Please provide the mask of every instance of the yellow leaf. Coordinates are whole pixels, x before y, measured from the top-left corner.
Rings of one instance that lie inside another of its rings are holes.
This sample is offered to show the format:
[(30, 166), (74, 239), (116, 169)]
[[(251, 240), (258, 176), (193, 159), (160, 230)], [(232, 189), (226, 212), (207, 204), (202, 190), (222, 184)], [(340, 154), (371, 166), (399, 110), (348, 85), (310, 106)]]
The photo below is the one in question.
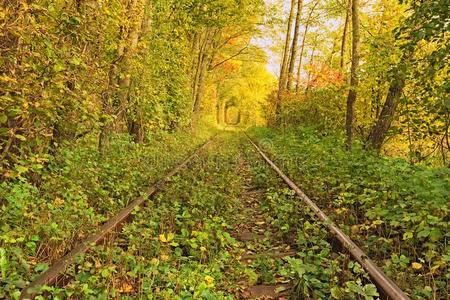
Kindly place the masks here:
[(164, 243), (168, 243), (172, 241), (173, 240), (175, 235), (172, 233), (168, 233), (167, 235), (161, 234), (159, 236), (159, 240)]
[(413, 262), (412, 264), (412, 268), (418, 270), (422, 268), (422, 264), (421, 264), (417, 262)]
[(175, 235), (172, 233), (168, 233), (167, 236), (167, 242), (171, 242), (174, 238)]
[(101, 267), (102, 266), (100, 262), (101, 261), (96, 260), (95, 262), (95, 266), (97, 269)]
[(159, 236), (159, 240), (164, 243), (168, 242), (167, 241), (167, 239), (165, 235), (164, 234), (160, 234)]
[(372, 224), (376, 225), (380, 225), (384, 222), (383, 221), (378, 219), (374, 221), (373, 220)]
[(124, 283), (120, 289), (119, 287), (119, 292), (124, 293), (131, 293), (133, 291), (133, 287), (132, 285), (128, 283)]
[(169, 258), (169, 256), (165, 254), (161, 255), (161, 260), (163, 261), (167, 261)]
[(207, 286), (210, 287), (212, 287), (214, 284), (214, 278), (208, 275), (207, 274), (204, 278), (205, 281)]
[(56, 197), (55, 201), (54, 199), (54, 204), (57, 206), (59, 206), (65, 203), (66, 202), (62, 199), (58, 197)]

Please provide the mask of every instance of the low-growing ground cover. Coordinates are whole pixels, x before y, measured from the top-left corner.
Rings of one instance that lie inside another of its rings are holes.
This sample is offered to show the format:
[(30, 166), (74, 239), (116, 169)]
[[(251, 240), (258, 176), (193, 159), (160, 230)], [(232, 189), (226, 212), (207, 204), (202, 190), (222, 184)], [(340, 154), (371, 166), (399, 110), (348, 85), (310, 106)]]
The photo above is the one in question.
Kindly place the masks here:
[(445, 168), (433, 168), (412, 165), (401, 159), (389, 159), (373, 155), (357, 147), (350, 154), (344, 150), (343, 137), (335, 135), (324, 135), (312, 128), (297, 127), (278, 131), (265, 128), (252, 129), (251, 134), (271, 156), (304, 190), (323, 209), (373, 258), (398, 285), (415, 299), (445, 299), (450, 291), (450, 247), (448, 243), (450, 235), (450, 197), (450, 170)]
[[(30, 167), (17, 166), (11, 174), (11, 180), (0, 183), (0, 298), (17, 298), (21, 290), (31, 280), (44, 270), (56, 259), (63, 255), (116, 212), (143, 192), (143, 188), (156, 181), (203, 142), (213, 133), (209, 130), (203, 129), (193, 135), (187, 132), (171, 133), (162, 133), (149, 136), (149, 143), (145, 145), (134, 144), (127, 136), (117, 136), (111, 141), (109, 150), (100, 154), (93, 142), (88, 139), (73, 145), (66, 145), (56, 152), (53, 158), (46, 161), (36, 161), (34, 166)], [(35, 178), (34, 182), (25, 178)]]
[[(332, 297), (339, 299), (355, 299), (360, 296), (370, 300), (379, 295), (375, 287), (357, 264), (350, 261), (347, 255), (332, 252), (328, 234), (292, 194), (253, 150), (241, 133), (225, 133), (200, 153), (196, 160), (189, 164), (188, 168), (173, 178), (160, 194), (134, 213), (133, 220), (114, 236), (88, 253), (79, 257), (78, 261), (65, 273), (66, 283), (60, 287), (43, 287), (42, 292), (61, 298), (104, 299), (112, 298), (175, 299), (229, 299), (252, 298), (256, 295), (254, 287), (272, 287), (275, 294), (307, 299), (326, 299)], [(285, 250), (290, 250), (291, 254), (283, 255)], [(249, 233), (254, 236), (244, 238)], [(273, 253), (282, 255), (275, 257)]]
[[(227, 299), (254, 298), (258, 295), (273, 295), (280, 299), (288, 297), (307, 299), (376, 299), (380, 294), (364, 270), (346, 254), (338, 251), (331, 236), (301, 200), (290, 191), (256, 153), (241, 132), (222, 133), (158, 193), (133, 213), (133, 220), (76, 261), (65, 273), (58, 287), (41, 287), (38, 298), (81, 299)], [(448, 287), (447, 221), (448, 171), (408, 165), (402, 161), (364, 155), (355, 149), (350, 155), (334, 145), (340, 140), (333, 136), (318, 137), (312, 128), (281, 132), (265, 129), (254, 129), (249, 132), (260, 144), (341, 227), (414, 299), (445, 298)], [(109, 216), (138, 194), (140, 189), (161, 174), (145, 162), (153, 156), (163, 159), (167, 155), (171, 165), (180, 159), (205, 137), (196, 140), (164, 137), (166, 143), (156, 143), (144, 149), (130, 143), (121, 144), (142, 152), (127, 161), (109, 158), (111, 164), (96, 162), (81, 156), (67, 164), (71, 177), (65, 181), (68, 187), (75, 186), (84, 200), (96, 201), (84, 207), (67, 196), (75, 193), (58, 194), (59, 200), (48, 201), (36, 208), (47, 209), (29, 221), (26, 217), (22, 226), (36, 226), (30, 239), (18, 239), (2, 244), (2, 277), (3, 297), (17, 298), (21, 287), (47, 267), (60, 254), (57, 249), (67, 250)], [(56, 231), (44, 231), (46, 216), (60, 226), (64, 225), (64, 233), (73, 235), (58, 235)], [(103, 182), (104, 197), (98, 193), (99, 186), (88, 185), (96, 176), (113, 179)], [(83, 172), (84, 166), (97, 165), (97, 172)], [(153, 167), (169, 166), (168, 161), (152, 162)], [(55, 188), (45, 187), (48, 194), (62, 190)], [(49, 169), (48, 178), (58, 177)], [(190, 143), (181, 153), (176, 152)], [(16, 231), (7, 232), (9, 238)], [(74, 204), (66, 207), (68, 201)]]

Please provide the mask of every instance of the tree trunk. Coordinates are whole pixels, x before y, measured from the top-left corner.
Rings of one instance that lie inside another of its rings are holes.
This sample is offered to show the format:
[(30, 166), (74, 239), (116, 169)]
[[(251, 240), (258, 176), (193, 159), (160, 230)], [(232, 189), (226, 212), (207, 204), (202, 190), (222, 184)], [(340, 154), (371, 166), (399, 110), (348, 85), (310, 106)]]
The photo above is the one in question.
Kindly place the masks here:
[(226, 120), (226, 104), (224, 100), (221, 104), (220, 110), (219, 114), (220, 112), (221, 120), (223, 125), (227, 125), (225, 124)]
[(399, 75), (391, 84), (384, 105), (378, 118), (376, 123), (373, 128), (369, 136), (368, 145), (371, 148), (376, 149), (378, 153), (380, 151), (386, 135), (391, 125), (394, 118), (395, 114), (399, 101), (400, 96), (403, 90), (405, 83), (405, 76)]
[(328, 64), (330, 67), (330, 68), (332, 67), (332, 63), (333, 61), (334, 55), (338, 50), (335, 51), (336, 46), (338, 42), (338, 38), (337, 36), (333, 39), (333, 43), (330, 55), (328, 59)]
[(112, 122), (104, 116), (113, 116), (113, 110), (111, 101), (112, 95), (117, 84), (117, 65), (118, 57), (117, 61), (113, 62), (110, 66), (108, 74), (108, 81), (106, 89), (102, 94), (102, 114), (99, 138), (98, 143), (98, 149), (101, 153), (105, 151), (109, 144), (109, 136), (112, 130)]
[(131, 21), (131, 24), (127, 39), (122, 61), (120, 68), (120, 73), (118, 97), (119, 101), (119, 109), (116, 121), (116, 126), (125, 121), (126, 112), (128, 105), (128, 98), (131, 81), (132, 63), (137, 47), (141, 31), (145, 8), (143, 0), (135, 0), (131, 2), (129, 12), (129, 17)]
[(142, 120), (143, 122), (142, 112), (138, 110), (137, 109), (136, 115), (133, 119), (128, 122), (128, 131), (131, 136), (132, 136), (135, 143), (143, 143), (144, 141), (145, 133)]
[(311, 86), (311, 72), (312, 66), (314, 62), (315, 48), (313, 48), (311, 52), (311, 57), (310, 55), (309, 63), (311, 66), (310, 70), (308, 71), (307, 84), (305, 91), (305, 95), (308, 95), (309, 90)]
[(218, 100), (216, 106), (216, 121), (217, 125), (222, 125), (223, 121), (222, 123), (221, 114), (221, 107), (222, 105), (220, 100)]
[(193, 105), (192, 109), (193, 113), (195, 111), (198, 86), (199, 78), (204, 57), (209, 33), (209, 29), (205, 29), (205, 36), (199, 48), (198, 57), (196, 63), (195, 72), (192, 81), (192, 101)]
[(305, 28), (302, 41), (300, 54), (299, 57), (299, 63), (297, 71), (296, 85), (296, 89), (295, 90), (297, 94), (299, 91), (301, 75), (301, 70), (303, 57), (306, 40), (306, 38), (309, 28), (312, 15), (318, 3), (318, 1), (317, 0), (314, 6), (313, 6), (309, 12), (308, 17), (305, 24)]
[(359, 27), (359, 0), (352, 0), (352, 6), (351, 4), (352, 12), (352, 58), (351, 73), (350, 88), (347, 100), (346, 123), (346, 146), (347, 150), (351, 150), (352, 146), (353, 138), (354, 109), (354, 108), (357, 97), (358, 77), (359, 51), (360, 46)]
[(200, 67), (200, 71), (198, 79), (196, 92), (194, 102), (193, 108), (193, 112), (196, 114), (200, 111), (201, 105), (201, 103), (203, 99), (204, 90), (205, 86), (205, 80), (207, 69), (206, 63), (206, 59), (203, 59), (203, 60)]
[[(102, 96), (102, 113), (105, 115), (114, 115), (113, 108), (111, 102), (111, 98), (114, 93), (117, 93), (119, 101), (118, 111), (115, 113), (116, 119), (111, 122), (105, 119), (100, 129), (98, 148), (102, 153), (107, 148), (109, 135), (114, 127), (120, 126), (120, 123), (125, 123), (126, 110), (128, 105), (129, 88), (131, 81), (130, 68), (137, 46), (142, 27), (143, 17), (144, 19), (145, 4), (143, 0), (133, 0), (129, 6), (128, 17), (132, 20), (130, 28), (123, 44), (119, 47), (116, 60), (111, 64), (108, 76), (108, 84), (105, 91)], [(118, 74), (122, 77), (118, 79)], [(115, 86), (119, 86), (118, 90)]]
[(280, 71), (279, 85), (276, 104), (275, 109), (276, 119), (279, 116), (281, 107), (281, 98), (285, 88), (286, 84), (286, 72), (287, 66), (290, 50), (289, 48), (290, 44), (292, 27), (292, 23), (294, 12), (295, 4), (295, 0), (291, 0), (290, 8), (290, 12), (287, 25), (287, 30), (286, 34), (285, 43)]
[(340, 63), (340, 68), (342, 72), (344, 65), (344, 61), (346, 42), (346, 38), (347, 34), (348, 26), (349, 13), (351, 9), (351, 0), (348, 0), (347, 4), (346, 15), (344, 25), (342, 38), (341, 43)]
[[(128, 133), (132, 136), (135, 143), (143, 143), (145, 137), (144, 118), (142, 109), (137, 101), (130, 101), (130, 91), (128, 94), (128, 101), (131, 111), (133, 112), (131, 117), (128, 113), (127, 117)], [(139, 38), (132, 43), (135, 43), (134, 47), (137, 48), (138, 42), (148, 35), (151, 27), (151, 19), (148, 13), (146, 15), (145, 12), (141, 19), (140, 31)], [(151, 5), (147, 8), (151, 9)]]
[(303, 0), (298, 0), (297, 5), (297, 10), (295, 24), (294, 35), (292, 43), (291, 50), (289, 65), (288, 72), (286, 89), (291, 90), (294, 77), (294, 72), (295, 64), (297, 57), (296, 58), (297, 52), (297, 47), (299, 35), (302, 9), (303, 4)]
[(213, 32), (209, 30), (207, 30), (199, 55), (199, 60), (197, 66), (197, 70), (195, 80), (193, 84), (193, 113), (195, 114), (199, 112), (200, 110), (204, 92), (205, 82), (209, 66), (211, 63), (212, 57), (210, 52), (213, 41), (215, 36), (217, 32)]
[(296, 95), (299, 91), (301, 76), (301, 72), (303, 56), (305, 44), (306, 36), (308, 29), (308, 24), (306, 24), (303, 38), (300, 53), (299, 58), (299, 62), (297, 70), (296, 86), (295, 93), (296, 91)]

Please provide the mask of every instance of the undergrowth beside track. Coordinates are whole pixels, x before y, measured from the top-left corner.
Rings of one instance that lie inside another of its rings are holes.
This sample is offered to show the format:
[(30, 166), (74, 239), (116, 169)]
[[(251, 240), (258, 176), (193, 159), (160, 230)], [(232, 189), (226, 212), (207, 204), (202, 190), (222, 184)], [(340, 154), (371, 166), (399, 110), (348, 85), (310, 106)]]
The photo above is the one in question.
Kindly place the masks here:
[(450, 206), (450, 170), (445, 168), (433, 168), (411, 165), (401, 159), (389, 159), (370, 154), (359, 148), (349, 153), (344, 150), (343, 137), (334, 135), (322, 135), (313, 128), (298, 127), (279, 131), (263, 128), (255, 128), (250, 131), (252, 135), (283, 170), (323, 209), (356, 241), (371, 258), (375, 259), (384, 270), (398, 285), (415, 299), (445, 299), (450, 292), (450, 244)]
[[(171, 181), (156, 198), (148, 201), (145, 207), (136, 211), (131, 223), (125, 225), (120, 232), (79, 259), (65, 274), (67, 284), (61, 287), (44, 287), (40, 292), (62, 298), (90, 299), (129, 298), (152, 299), (241, 299), (249, 285), (291, 283), (291, 292), (294, 298), (313, 299), (326, 299), (332, 296), (337, 299), (374, 299), (379, 293), (358, 264), (350, 261), (347, 255), (332, 253), (332, 246), (326, 241), (328, 234), (319, 223), (315, 223), (308, 210), (295, 204), (295, 198), (290, 191), (283, 186), (280, 180), (252, 149), (241, 133), (227, 133), (210, 145), (180, 174), (173, 177)], [(269, 250), (281, 243), (297, 249), (293, 257), (275, 258), (262, 255), (250, 263), (241, 260), (243, 254)], [(259, 223), (265, 231), (264, 238), (244, 243), (236, 238), (242, 225), (246, 222), (256, 233), (254, 216), (262, 214), (263, 219)], [(244, 200), (249, 191), (261, 191), (252, 209)], [(303, 281), (297, 279), (302, 275)]]
[[(63, 284), (58, 287), (43, 287), (38, 298), (73, 299), (128, 299), (133, 298), (156, 299), (240, 299), (252, 285), (274, 285), (284, 289), (286, 283), (293, 298), (310, 299), (376, 299), (380, 294), (364, 270), (346, 254), (337, 252), (331, 236), (311, 212), (281, 181), (256, 153), (241, 133), (222, 133), (216, 141), (203, 150), (189, 166), (171, 180), (157, 196), (148, 200), (146, 206), (135, 211), (132, 220), (103, 243), (80, 257), (65, 273)], [(448, 291), (448, 264), (450, 256), (448, 245), (448, 212), (449, 170), (407, 165), (405, 161), (380, 158), (355, 149), (350, 155), (341, 149), (340, 138), (335, 136), (319, 136), (312, 128), (299, 128), (291, 131), (279, 132), (267, 129), (254, 129), (249, 132), (275, 160), (301, 187), (322, 208), (373, 258), (398, 285), (415, 299), (445, 299)], [(19, 193), (11, 187), (33, 185), (25, 181), (9, 183), (10, 189), (1, 190), (11, 211), (1, 217), (6, 220), (1, 245), (2, 297), (17, 298), (20, 290), (28, 281), (47, 268), (52, 259), (59, 256), (138, 194), (140, 189), (156, 179), (205, 139), (206, 135), (196, 138), (169, 135), (157, 137), (152, 145), (143, 148), (119, 139), (113, 146), (126, 150), (123, 155), (99, 158), (91, 150), (76, 147), (50, 164), (43, 177), (47, 180), (41, 194)], [(282, 247), (295, 250), (295, 255), (280, 258), (258, 254)], [(261, 238), (246, 242), (239, 240), (239, 231), (243, 229), (264, 233)], [(27, 206), (12, 210), (12, 199), (21, 194)], [(258, 256), (250, 261), (243, 261), (242, 256), (250, 253)], [(20, 212), (26, 216), (22, 221), (17, 217)]]
[[(46, 162), (36, 162), (34, 170), (16, 169), (12, 175), (16, 179), (0, 183), (0, 298), (17, 299), (23, 287), (44, 270), (56, 259), (62, 256), (114, 214), (143, 192), (144, 188), (155, 182), (203, 142), (213, 134), (209, 128), (200, 128), (195, 135), (189, 132), (167, 133), (159, 133), (148, 137), (150, 141), (147, 145), (134, 144), (128, 136), (117, 136), (111, 140), (109, 151), (100, 154), (95, 145), (88, 138), (73, 145), (66, 145), (56, 152), (54, 158)], [(27, 172), (33, 172), (35, 180), (25, 179), (31, 176), (25, 176)]]
[(72, 279), (64, 288), (43, 288), (52, 294), (64, 297), (103, 299), (115, 298), (174, 299), (232, 299), (230, 295), (239, 280), (235, 277), (241, 272), (234, 272), (232, 268), (239, 268), (239, 253), (236, 240), (230, 235), (235, 208), (239, 206), (239, 194), (242, 188), (241, 178), (236, 171), (240, 160), (236, 142), (223, 138), (213, 144), (222, 144), (220, 148), (208, 146), (179, 175), (173, 177), (160, 194), (147, 202), (146, 206), (136, 211), (132, 222), (125, 225), (118, 235), (105, 244), (97, 246), (94, 250), (80, 257), (79, 261), (67, 271), (66, 275)]

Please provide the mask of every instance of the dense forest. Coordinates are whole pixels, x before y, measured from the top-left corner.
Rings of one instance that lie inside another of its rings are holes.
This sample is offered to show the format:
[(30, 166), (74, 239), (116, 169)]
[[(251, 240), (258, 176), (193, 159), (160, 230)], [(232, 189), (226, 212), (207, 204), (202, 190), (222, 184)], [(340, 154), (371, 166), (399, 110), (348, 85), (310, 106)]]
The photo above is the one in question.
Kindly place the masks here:
[[(447, 299), (450, 292), (450, 0), (180, 0), (2, 0), (0, 9), (0, 299), (393, 299), (365, 267), (339, 246), (323, 220), (287, 187), (247, 140), (247, 135), (346, 233), (410, 299)], [(33, 282), (69, 254), (137, 198), (146, 203), (135, 207), (107, 236), (95, 241), (61, 270), (57, 280), (33, 287)]]

